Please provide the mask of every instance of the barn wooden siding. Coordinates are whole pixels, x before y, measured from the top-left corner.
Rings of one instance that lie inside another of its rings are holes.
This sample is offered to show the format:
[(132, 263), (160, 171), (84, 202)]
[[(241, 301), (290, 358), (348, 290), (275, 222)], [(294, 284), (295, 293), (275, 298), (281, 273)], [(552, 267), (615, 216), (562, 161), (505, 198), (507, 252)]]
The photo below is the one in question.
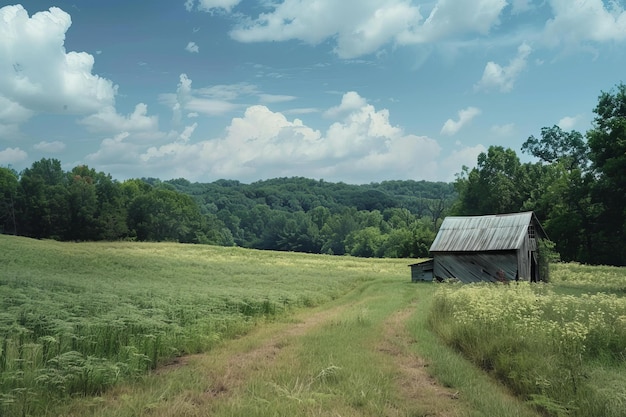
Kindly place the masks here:
[(429, 259), (413, 264), (409, 265), (411, 269), (411, 276), (412, 282), (429, 281), (433, 281), (433, 260)]
[(506, 280), (514, 280), (517, 276), (521, 280), (539, 280), (537, 264), (537, 239), (547, 237), (533, 211), (524, 213), (482, 216), (446, 217), (430, 249), (431, 254), (434, 259), (434, 276), (440, 279), (456, 278), (464, 282), (491, 281), (501, 281), (499, 274), (503, 273)]

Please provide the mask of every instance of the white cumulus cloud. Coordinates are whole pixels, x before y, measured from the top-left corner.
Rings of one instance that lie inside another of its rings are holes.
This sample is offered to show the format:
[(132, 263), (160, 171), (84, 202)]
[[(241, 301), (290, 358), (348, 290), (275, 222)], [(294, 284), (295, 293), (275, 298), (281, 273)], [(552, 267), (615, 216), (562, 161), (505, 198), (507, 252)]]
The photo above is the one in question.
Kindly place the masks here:
[(357, 93), (353, 91), (343, 94), (340, 105), (332, 107), (325, 112), (324, 114), (326, 117), (333, 118), (340, 116), (343, 114), (349, 113), (359, 109), (367, 105), (366, 100)]
[(43, 141), (33, 145), (34, 149), (42, 152), (54, 154), (63, 151), (66, 147), (65, 143), (59, 141), (47, 142)]
[(560, 128), (566, 131), (569, 131), (575, 128), (575, 127), (582, 118), (582, 115), (578, 115), (574, 116), (566, 116), (560, 119), (558, 123), (557, 124)]
[[(207, 12), (212, 12), (216, 10), (223, 10), (226, 12), (230, 12), (233, 8), (239, 4), (241, 0), (198, 0), (197, 9)], [(184, 4), (187, 11), (192, 11), (196, 4), (196, 0), (186, 0)]]
[[(282, 41), (298, 39), (313, 46), (331, 38), (335, 44), (334, 50), (340, 58), (352, 58), (377, 52), (387, 44), (412, 44), (433, 42), (452, 39), (465, 34), (474, 34), (485, 35), (495, 26), (499, 25), (499, 16), (507, 4), (506, 0), (438, 0), (433, 4), (421, 4), (408, 0), (318, 0), (314, 1), (300, 0), (285, 0), (279, 3), (267, 2), (268, 12), (259, 14), (256, 18), (248, 17), (230, 32), (233, 39), (243, 42)], [(421, 10), (431, 7), (427, 17), (422, 17)]]
[(258, 95), (261, 103), (278, 103), (291, 101), (296, 99), (296, 97), (295, 96), (287, 95), (265, 94), (263, 93)]
[(234, 39), (242, 42), (281, 41), (296, 39), (315, 45), (329, 38), (336, 38), (336, 53), (343, 58), (349, 58), (376, 51), (379, 47), (392, 40), (400, 33), (419, 21), (419, 9), (406, 0), (388, 0), (382, 3), (376, 0), (344, 0), (340, 2), (333, 0), (319, 0), (314, 2), (302, 0), (286, 0), (283, 2), (270, 5), (274, 9), (269, 12), (260, 14), (256, 19), (248, 19), (232, 30), (231, 35)]
[[(246, 181), (256, 180), (262, 177), (299, 176), (356, 182), (368, 182), (384, 176), (389, 179), (406, 178), (436, 179), (437, 161), (441, 149), (436, 141), (428, 137), (405, 133), (400, 127), (392, 125), (389, 120), (389, 112), (385, 109), (377, 109), (354, 91), (345, 94), (334, 115), (336, 120), (323, 131), (311, 128), (298, 118), (291, 119), (262, 105), (249, 106), (241, 117), (234, 117), (222, 136), (193, 142), (180, 136), (170, 143), (145, 149), (135, 164), (157, 170), (164, 176), (183, 177), (193, 180), (208, 180), (222, 178), (235, 178)], [(121, 146), (121, 144), (108, 141), (107, 146)]]
[(490, 131), (499, 137), (508, 137), (512, 135), (515, 131), (515, 124), (513, 123), (509, 123), (507, 124), (499, 125), (495, 125), (491, 127)]
[(223, 115), (240, 107), (232, 101), (239, 97), (239, 95), (249, 93), (249, 88), (256, 89), (247, 84), (242, 84), (227, 86), (223, 85), (200, 89), (192, 89), (192, 80), (184, 73), (179, 75), (179, 83), (175, 94), (166, 93), (159, 96), (159, 101), (172, 109), (174, 121), (179, 124), (183, 117), (196, 117), (201, 114), (203, 115), (214, 116)]
[(450, 154), (444, 157), (442, 164), (445, 172), (448, 172), (448, 177), (441, 180), (445, 181), (453, 181), (456, 174), (460, 173), (463, 166), (472, 167), (476, 166), (478, 155), (488, 150), (481, 144), (473, 146), (462, 146), (458, 149), (453, 150)]
[(596, 0), (549, 0), (550, 5), (555, 16), (546, 22), (544, 37), (547, 42), (553, 44), (564, 42), (568, 43), (572, 42), (589, 41), (603, 42), (608, 41), (622, 41), (626, 39), (626, 13), (623, 2)]
[(31, 118), (34, 114), (33, 111), (25, 108), (18, 103), (0, 95), (0, 138), (14, 139), (20, 136), (19, 131), (19, 125)]
[(531, 3), (532, 0), (514, 0), (511, 2), (512, 6), (512, 13), (515, 14), (526, 12), (532, 9), (533, 7)]
[(117, 132), (126, 131), (130, 132), (147, 131), (154, 131), (158, 130), (158, 116), (148, 116), (147, 111), (148, 111), (147, 104), (140, 103), (135, 106), (134, 112), (126, 116), (118, 114), (114, 108), (110, 106), (105, 107), (98, 113), (89, 116), (79, 121), (89, 129), (93, 131), (104, 132)]
[(431, 42), (469, 33), (476, 33), (482, 35), (487, 35), (492, 27), (499, 25), (499, 16), (507, 5), (506, 0), (438, 0), (423, 24), (415, 27), (412, 31), (402, 33), (401, 40), (405, 43), (418, 43)]
[(122, 132), (110, 138), (105, 138), (101, 143), (99, 150), (91, 154), (87, 155), (85, 159), (91, 163), (97, 163), (103, 166), (109, 167), (121, 164), (135, 165), (139, 158), (140, 148), (141, 147), (126, 139), (131, 135), (127, 132)]
[(11, 123), (19, 124), (29, 119), (34, 113), (33, 111), (23, 107), (18, 103), (0, 95), (0, 122)]
[(480, 90), (486, 90), (497, 89), (502, 92), (509, 92), (513, 89), (515, 82), (527, 65), (527, 61), (532, 49), (527, 43), (523, 43), (518, 47), (517, 54), (509, 63), (508, 65), (503, 67), (496, 63), (491, 61), (487, 63), (480, 81), (475, 85), (475, 89)]
[(0, 97), (18, 107), (22, 113), (27, 112), (33, 113), (38, 112), (72, 114), (87, 114), (96, 112), (107, 106), (113, 105), (117, 87), (111, 81), (92, 73), (94, 62), (93, 56), (84, 52), (66, 52), (64, 44), (65, 34), (72, 23), (70, 15), (57, 7), (52, 7), (47, 11), (35, 13), (31, 18), (21, 5), (0, 7)]
[(19, 148), (7, 148), (0, 151), (0, 166), (12, 164), (19, 163), (26, 160), (29, 155), (24, 151)]
[(443, 135), (448, 135), (450, 136), (455, 134), (464, 126), (472, 120), (481, 113), (480, 109), (473, 107), (469, 107), (458, 112), (458, 122), (452, 119), (448, 119), (444, 124), (442, 128), (440, 133)]
[(249, 83), (222, 84), (199, 88), (193, 88), (191, 79), (184, 73), (179, 75), (179, 82), (176, 93), (167, 93), (159, 95), (159, 101), (172, 109), (174, 121), (178, 123), (182, 121), (183, 117), (190, 118), (201, 115), (210, 116), (220, 116), (233, 111), (241, 109), (245, 105), (237, 103), (245, 98), (248, 102), (253, 98), (264, 104), (282, 103), (295, 100), (297, 96), (281, 94), (270, 94), (261, 92), (257, 86)]

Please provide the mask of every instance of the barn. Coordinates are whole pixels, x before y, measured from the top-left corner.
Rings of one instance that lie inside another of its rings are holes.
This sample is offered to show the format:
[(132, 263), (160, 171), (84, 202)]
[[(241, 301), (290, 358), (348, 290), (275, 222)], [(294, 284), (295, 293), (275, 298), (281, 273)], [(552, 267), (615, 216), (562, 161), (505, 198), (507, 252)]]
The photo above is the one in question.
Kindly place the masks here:
[(534, 212), (523, 212), (521, 213), (479, 216), (450, 216), (445, 218), (437, 235), (431, 246), (430, 251), (433, 261), (433, 276), (439, 280), (454, 278), (466, 283), (485, 281), (492, 282), (518, 280), (524, 280), (534, 282), (542, 280), (538, 263), (538, 240), (548, 238)]

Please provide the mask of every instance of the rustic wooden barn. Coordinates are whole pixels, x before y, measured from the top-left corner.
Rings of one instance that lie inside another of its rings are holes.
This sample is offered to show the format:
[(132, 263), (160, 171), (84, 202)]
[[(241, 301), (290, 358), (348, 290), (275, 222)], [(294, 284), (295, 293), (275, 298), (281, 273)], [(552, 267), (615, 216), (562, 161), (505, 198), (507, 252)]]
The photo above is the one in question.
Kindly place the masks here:
[(411, 269), (411, 276), (412, 282), (429, 281), (433, 281), (433, 260), (431, 259), (426, 260), (409, 265)]
[(433, 260), (433, 275), (438, 280), (454, 278), (466, 283), (485, 281), (495, 282), (517, 280), (540, 281), (537, 249), (539, 240), (547, 237), (536, 216), (532, 211), (522, 213), (479, 216), (446, 217), (430, 249)]

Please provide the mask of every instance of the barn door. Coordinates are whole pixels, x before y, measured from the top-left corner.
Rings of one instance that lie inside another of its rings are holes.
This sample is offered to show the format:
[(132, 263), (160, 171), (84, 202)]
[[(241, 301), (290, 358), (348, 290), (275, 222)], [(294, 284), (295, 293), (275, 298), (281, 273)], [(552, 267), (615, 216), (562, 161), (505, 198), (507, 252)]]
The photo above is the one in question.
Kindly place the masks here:
[(531, 282), (537, 282), (540, 280), (537, 256), (537, 252), (532, 250), (530, 258), (531, 268)]

